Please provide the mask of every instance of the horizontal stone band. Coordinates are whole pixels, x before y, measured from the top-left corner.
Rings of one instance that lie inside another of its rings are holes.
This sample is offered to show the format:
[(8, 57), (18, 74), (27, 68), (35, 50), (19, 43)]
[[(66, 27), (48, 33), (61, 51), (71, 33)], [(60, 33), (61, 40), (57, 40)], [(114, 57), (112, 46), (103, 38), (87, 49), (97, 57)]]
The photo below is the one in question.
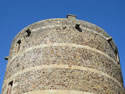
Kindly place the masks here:
[(60, 68), (65, 69), (73, 69), (74, 70), (75, 69), (80, 70), (87, 71), (99, 74), (99, 75), (103, 75), (103, 76), (112, 80), (118, 84), (122, 89), (123, 87), (120, 82), (119, 82), (113, 77), (101, 71), (91, 68), (79, 66), (75, 66), (63, 65), (51, 64), (53, 65), (46, 65), (38, 66), (27, 68), (23, 70), (18, 72), (13, 75), (3, 83), (5, 84), (9, 82), (9, 81), (13, 79), (17, 76), (25, 73), (31, 71), (35, 70), (39, 70), (47, 68), (48, 69), (55, 68), (59, 68), (62, 69)]
[(25, 94), (96, 94), (94, 93), (81, 91), (71, 90), (37, 90), (39, 91), (35, 91), (24, 93)]
[[(46, 28), (55, 28), (55, 27), (62, 27), (63, 25), (49, 25), (49, 26), (44, 26), (44, 27), (36, 28), (36, 29), (32, 29), (32, 32), (35, 32), (41, 29), (46, 29)], [(94, 32), (96, 34), (100, 35), (102, 37), (107, 40), (108, 37), (105, 37), (103, 34), (97, 32), (97, 31), (96, 31), (87, 27), (83, 27), (83, 26), (81, 28), (85, 29), (86, 30), (91, 32)], [(67, 27), (71, 27), (71, 25), (66, 25)], [(65, 26), (65, 25), (64, 25)], [(74, 26), (75, 27), (75, 26)]]
[(113, 61), (116, 65), (120, 68), (120, 67), (115, 60), (110, 57), (110, 56), (99, 50), (88, 46), (82, 45), (71, 43), (51, 43), (49, 44), (43, 44), (31, 47), (26, 49), (27, 50), (22, 51), (19, 53), (15, 55), (14, 55), (12, 59), (8, 61), (8, 65), (7, 65), (8, 67), (9, 63), (11, 63), (14, 59), (20, 55), (32, 50), (35, 49), (47, 47), (54, 47), (58, 46), (65, 47), (63, 46), (67, 47), (65, 46), (70, 47), (72, 47), (81, 48), (93, 51), (102, 55)]

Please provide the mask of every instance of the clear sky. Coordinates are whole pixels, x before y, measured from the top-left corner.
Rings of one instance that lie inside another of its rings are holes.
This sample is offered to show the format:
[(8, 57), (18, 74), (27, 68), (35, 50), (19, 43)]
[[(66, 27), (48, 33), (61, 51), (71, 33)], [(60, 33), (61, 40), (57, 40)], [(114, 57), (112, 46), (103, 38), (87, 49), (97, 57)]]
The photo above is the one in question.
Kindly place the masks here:
[(124, 79), (125, 81), (125, 0), (0, 0), (0, 93), (1, 91), (2, 85), (5, 73), (5, 69), (6, 67), (7, 61), (4, 60), (4, 57), (9, 55), (9, 51), (11, 43), (11, 42), (16, 34), (22, 29), (28, 25), (38, 21), (41, 20), (51, 18), (65, 18), (67, 14), (73, 14), (77, 15), (77, 19), (88, 21), (97, 25), (104, 29), (108, 34), (112, 36), (114, 40), (117, 45), (119, 52), (121, 62), (121, 66)]

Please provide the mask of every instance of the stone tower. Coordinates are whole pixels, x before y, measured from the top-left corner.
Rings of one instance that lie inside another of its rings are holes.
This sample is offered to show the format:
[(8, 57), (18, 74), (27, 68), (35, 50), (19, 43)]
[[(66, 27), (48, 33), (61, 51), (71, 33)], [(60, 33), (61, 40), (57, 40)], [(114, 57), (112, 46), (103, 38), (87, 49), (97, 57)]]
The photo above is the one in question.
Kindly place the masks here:
[(8, 62), (4, 81), (2, 90), (2, 94), (125, 94), (123, 86), (123, 82), (118, 54), (117, 48), (112, 39), (104, 30), (93, 24), (83, 21), (76, 19), (76, 16), (72, 15), (68, 15), (67, 18), (61, 18), (44, 20), (30, 25), (25, 28), (20, 32), (17, 35), (14, 39), (11, 46), (10, 53), (8, 57)]

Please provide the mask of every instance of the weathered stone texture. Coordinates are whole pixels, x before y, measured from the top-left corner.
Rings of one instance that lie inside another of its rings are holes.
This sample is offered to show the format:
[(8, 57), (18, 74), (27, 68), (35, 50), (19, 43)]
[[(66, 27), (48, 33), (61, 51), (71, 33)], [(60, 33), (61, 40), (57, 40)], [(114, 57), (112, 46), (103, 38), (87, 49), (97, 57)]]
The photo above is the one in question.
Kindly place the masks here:
[(18, 71), (21, 71), (26, 68), (31, 67), (42, 65), (60, 64), (71, 65), (82, 66), (96, 69), (104, 72), (110, 75), (111, 75), (117, 79), (122, 83), (122, 81), (120, 77), (121, 75), (121, 71), (120, 71), (118, 66), (114, 64), (113, 64), (112, 60), (108, 59), (102, 55), (99, 54), (91, 51), (86, 50), (86, 49), (77, 48), (73, 47), (71, 50), (71, 47), (46, 47), (48, 48), (43, 48), (35, 49), (31, 51), (25, 52), (27, 53), (22, 54), (14, 59), (10, 64), (9, 66), (12, 66), (9, 68), (7, 68), (6, 78), (8, 78), (12, 75)]
[[(113, 41), (107, 33), (103, 30), (97, 26), (93, 24), (87, 22), (74, 19), (75, 15), (73, 18), (61, 19), (50, 19), (38, 22), (28, 26), (21, 31), (14, 39), (11, 46), (5, 77), (4, 83), (3, 85), (2, 94), (7, 94), (8, 84), (11, 81), (13, 81), (12, 94), (22, 94), (35, 91), (40, 90), (73, 90), (83, 92), (91, 92), (82, 94), (125, 94), (123, 87), (123, 83), (118, 54), (117, 49)], [(65, 94), (70, 94), (69, 92)], [(31, 93), (34, 94), (36, 93)], [(52, 93), (55, 94), (57, 93)]]

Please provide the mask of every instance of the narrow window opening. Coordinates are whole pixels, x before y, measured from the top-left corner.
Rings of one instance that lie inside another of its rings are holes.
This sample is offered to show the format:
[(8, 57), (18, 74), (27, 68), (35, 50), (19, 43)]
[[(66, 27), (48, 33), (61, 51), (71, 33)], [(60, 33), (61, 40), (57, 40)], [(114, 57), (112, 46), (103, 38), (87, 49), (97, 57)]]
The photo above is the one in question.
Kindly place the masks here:
[(112, 50), (114, 51), (114, 50), (110, 41), (109, 40), (109, 44)]
[(115, 51), (116, 59), (118, 64), (120, 64), (120, 61), (118, 51), (116, 47)]
[(8, 87), (7, 94), (11, 94), (12, 92), (13, 81), (11, 81), (10, 83), (9, 81)]
[(76, 24), (75, 27), (79, 32), (82, 32), (82, 29), (80, 28), (80, 24)]
[(110, 36), (107, 40), (110, 46), (114, 53), (115, 53), (115, 51), (116, 47), (113, 45), (113, 41), (111, 37)]
[(9, 85), (13, 86), (13, 81), (12, 81), (8, 83), (10, 84)]
[(21, 40), (18, 40), (17, 43), (20, 44), (21, 44)]
[(111, 37), (107, 39), (107, 40), (113, 51), (116, 57), (117, 63), (120, 64), (120, 61), (118, 51), (116, 46), (113, 46), (113, 41)]
[(21, 40), (19, 40), (17, 41), (18, 47), (18, 52), (20, 49)]
[(110, 37), (108, 38), (107, 39), (107, 40), (109, 44), (113, 51), (114, 51), (114, 49), (112, 45), (112, 38)]
[(25, 32), (27, 33), (27, 37), (29, 37), (31, 34), (31, 32), (28, 28)]

